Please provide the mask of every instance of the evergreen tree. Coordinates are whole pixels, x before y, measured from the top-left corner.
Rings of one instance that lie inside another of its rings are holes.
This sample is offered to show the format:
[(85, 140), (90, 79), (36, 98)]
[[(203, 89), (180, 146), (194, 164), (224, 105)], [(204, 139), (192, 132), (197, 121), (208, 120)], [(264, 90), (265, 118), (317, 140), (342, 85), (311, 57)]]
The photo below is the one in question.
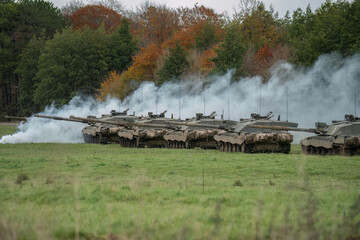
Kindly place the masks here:
[(119, 73), (128, 68), (132, 62), (132, 58), (135, 54), (137, 50), (137, 45), (130, 31), (130, 25), (129, 21), (125, 18), (123, 18), (121, 23), (115, 31), (111, 34), (110, 39), (109, 52), (110, 50), (110, 69), (119, 72)]
[(169, 57), (165, 60), (163, 67), (158, 71), (159, 79), (157, 83), (160, 85), (161, 84), (174, 78), (176, 79), (180, 77), (189, 66), (189, 63), (186, 58), (186, 52), (184, 48), (178, 43), (177, 41), (174, 47), (169, 49), (170, 53)]
[(109, 64), (107, 54), (108, 39), (103, 26), (94, 31), (86, 28), (80, 31), (74, 31), (70, 28), (65, 29), (62, 33), (57, 33), (52, 40), (48, 41), (44, 51), (39, 60), (39, 70), (36, 77), (39, 82), (34, 97), (34, 102), (42, 108), (54, 102), (60, 105), (65, 104), (74, 96), (78, 94), (88, 94), (92, 95), (96, 93), (96, 89), (100, 87), (100, 83), (102, 79), (108, 71)]
[(231, 69), (235, 69), (237, 75), (240, 73), (240, 69), (242, 62), (243, 55), (245, 51), (245, 47), (242, 41), (243, 41), (240, 30), (239, 25), (235, 22), (231, 23), (226, 30), (226, 35), (224, 39), (220, 44), (219, 48), (216, 50), (217, 56), (211, 60), (216, 64), (216, 71), (221, 73), (225, 73), (226, 71)]
[(39, 36), (44, 33), (47, 39), (53, 38), (52, 37), (56, 30), (61, 29), (65, 26), (65, 22), (64, 17), (60, 14), (60, 10), (54, 7), (52, 3), (41, 0), (22, 0), (15, 2), (11, 0), (4, 0), (0, 2), (0, 90), (0, 112), (5, 112), (8, 114), (17, 114), (18, 110), (18, 106), (17, 99), (19, 95), (18, 86), (22, 79), (15, 71), (20, 59), (20, 55), (25, 47), (34, 36)]
[(34, 37), (29, 43), (24, 50), (21, 55), (21, 60), (17, 68), (16, 73), (21, 76), (21, 80), (19, 84), (20, 92), (19, 102), (20, 108), (20, 114), (24, 116), (28, 116), (40, 110), (38, 105), (34, 103), (33, 98), (37, 83), (36, 75), (38, 71), (38, 65), (40, 56), (44, 48), (45, 42), (45, 37), (41, 38)]
[(212, 45), (216, 43), (218, 39), (217, 39), (215, 26), (209, 21), (206, 21), (203, 27), (199, 33), (195, 38), (196, 43), (196, 47), (202, 50), (206, 50), (210, 48)]

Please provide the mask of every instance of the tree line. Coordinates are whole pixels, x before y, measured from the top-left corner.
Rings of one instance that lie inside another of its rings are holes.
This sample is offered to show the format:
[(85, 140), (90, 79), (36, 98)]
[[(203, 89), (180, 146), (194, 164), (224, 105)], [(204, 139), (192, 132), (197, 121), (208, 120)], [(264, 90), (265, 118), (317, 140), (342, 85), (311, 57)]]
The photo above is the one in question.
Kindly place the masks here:
[(311, 66), (320, 55), (337, 51), (344, 56), (354, 55), (360, 48), (360, 0), (350, 2), (343, 0), (333, 1), (327, 0), (317, 9), (313, 11), (308, 6), (305, 10), (299, 9), (282, 17), (271, 7), (267, 10), (263, 2), (256, 0), (239, 0), (238, 7), (232, 16), (222, 13), (216, 13), (213, 9), (202, 6), (172, 8), (146, 1), (132, 11), (127, 10), (116, 0), (92, 1), (86, 5), (79, 1), (70, 2), (60, 10), (51, 3), (43, 0), (0, 0), (0, 114), (22, 115), (26, 116), (43, 110), (45, 106), (53, 103), (59, 106), (66, 103), (75, 95), (90, 95), (102, 100), (109, 95), (123, 99), (134, 91), (144, 81), (153, 81), (157, 86), (171, 80), (186, 79), (190, 76), (195, 76), (204, 82), (209, 75), (226, 73), (230, 69), (234, 70), (233, 80), (238, 81), (247, 76), (261, 76), (264, 83), (270, 78), (270, 69), (277, 61), (284, 60), (303, 66)]

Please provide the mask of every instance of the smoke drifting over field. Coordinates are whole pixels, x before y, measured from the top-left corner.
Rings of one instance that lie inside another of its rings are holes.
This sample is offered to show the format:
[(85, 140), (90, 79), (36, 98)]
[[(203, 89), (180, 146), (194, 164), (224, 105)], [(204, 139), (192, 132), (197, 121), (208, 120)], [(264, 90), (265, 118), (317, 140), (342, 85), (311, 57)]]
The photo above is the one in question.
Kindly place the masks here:
[[(212, 77), (206, 80), (205, 86), (196, 78), (179, 82), (169, 82), (159, 88), (150, 82), (145, 82), (130, 96), (123, 101), (109, 97), (105, 102), (97, 102), (93, 99), (76, 97), (67, 105), (59, 109), (50, 106), (41, 114), (68, 117), (72, 115), (84, 117), (88, 115), (102, 116), (100, 114), (107, 114), (113, 109), (118, 111), (130, 107), (130, 113), (134, 111), (138, 114), (147, 115), (147, 112), (160, 112), (167, 110), (167, 116), (173, 114), (175, 118), (190, 118), (198, 112), (209, 114), (215, 110), (219, 116), (224, 112), (224, 118), (236, 120), (247, 117), (252, 113), (258, 113), (265, 114), (271, 110), (276, 117), (281, 114), (281, 119), (298, 122), (300, 127), (313, 127), (316, 120), (329, 123), (334, 119), (340, 120), (344, 118), (344, 114), (355, 114), (360, 112), (360, 94), (355, 95), (360, 81), (360, 54), (344, 59), (335, 54), (321, 56), (313, 66), (308, 68), (297, 68), (293, 65), (285, 62), (277, 64), (272, 70), (272, 76), (267, 84), (261, 85), (259, 77), (251, 78), (245, 78), (235, 82), (231, 82), (231, 72), (223, 76)], [(82, 142), (81, 129), (86, 124), (30, 118), (28, 122), (19, 126), (18, 132), (11, 136), (5, 136), (0, 139), (0, 143), (47, 142), (63, 142), (73, 143)]]

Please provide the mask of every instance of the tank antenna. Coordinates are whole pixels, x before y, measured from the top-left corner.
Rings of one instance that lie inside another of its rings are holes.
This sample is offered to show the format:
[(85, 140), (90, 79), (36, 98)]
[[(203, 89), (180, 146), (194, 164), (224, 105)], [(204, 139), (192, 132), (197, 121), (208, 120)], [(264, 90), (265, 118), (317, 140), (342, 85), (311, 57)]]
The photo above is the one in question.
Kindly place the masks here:
[(205, 116), (205, 111), (206, 97), (206, 91), (204, 83), (203, 86), (203, 100), (204, 108), (203, 113)]
[(260, 92), (259, 105), (259, 113), (261, 116), (261, 108), (262, 102), (261, 104), (262, 99), (260, 98), (262, 98), (261, 93), (262, 83), (260, 80), (260, 90), (259, 94)]
[(156, 113), (157, 115), (158, 105), (158, 86), (156, 89)]
[(143, 86), (141, 86), (141, 114), (142, 116), (143, 106)]
[(356, 80), (354, 77), (354, 98), (355, 104), (354, 102), (355, 112), (355, 117), (357, 113), (356, 108), (357, 110), (357, 102), (356, 104), (357, 98), (357, 89)]
[(230, 88), (231, 80), (229, 80), (228, 91), (227, 97), (228, 99), (227, 98), (228, 102), (228, 120), (230, 120)]
[(288, 121), (288, 83), (286, 83), (286, 121)]
[(179, 104), (178, 102), (179, 108), (179, 119), (181, 119), (181, 102), (180, 87), (180, 82), (179, 80), (178, 87), (178, 100)]

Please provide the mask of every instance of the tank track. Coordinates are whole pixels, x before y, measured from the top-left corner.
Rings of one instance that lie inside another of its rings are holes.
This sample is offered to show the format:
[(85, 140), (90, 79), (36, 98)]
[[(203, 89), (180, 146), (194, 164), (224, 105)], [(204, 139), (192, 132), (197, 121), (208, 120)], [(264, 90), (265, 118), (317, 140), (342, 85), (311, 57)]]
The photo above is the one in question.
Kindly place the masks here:
[(322, 147), (317, 147), (310, 145), (308, 146), (302, 145), (302, 150), (304, 154), (309, 155), (324, 155), (322, 156), (329, 155), (336, 155), (347, 156), (351, 156), (355, 155), (357, 151), (356, 150), (358, 149), (352, 148), (346, 148), (342, 145), (334, 146), (334, 148), (329, 149)]
[(121, 147), (126, 147), (137, 148), (138, 146), (137, 140), (136, 139), (132, 139), (132, 140), (126, 138), (120, 137), (119, 142)]
[(167, 142), (166, 140), (165, 146), (166, 148), (175, 149), (187, 149), (194, 148), (194, 146), (193, 145), (189, 143), (189, 141), (184, 142), (182, 141), (174, 141), (168, 140)]
[(98, 135), (94, 136), (87, 134), (83, 134), (84, 142), (87, 143), (99, 144), (100, 142), (99, 137)]
[(246, 144), (244, 143), (240, 145), (238, 144), (234, 144), (222, 142), (218, 142), (218, 150), (222, 152), (233, 152), (254, 153), (282, 153), (287, 154), (289, 153), (291, 148), (290, 143), (276, 144)]

